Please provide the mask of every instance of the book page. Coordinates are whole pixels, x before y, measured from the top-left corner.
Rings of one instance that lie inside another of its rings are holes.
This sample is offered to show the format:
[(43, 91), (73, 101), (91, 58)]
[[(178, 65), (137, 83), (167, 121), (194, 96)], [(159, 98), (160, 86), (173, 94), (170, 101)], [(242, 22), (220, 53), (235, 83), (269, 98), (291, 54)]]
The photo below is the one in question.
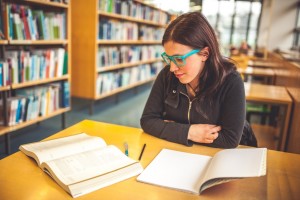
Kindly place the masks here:
[(229, 149), (223, 150), (219, 152), (213, 157), (208, 169), (206, 173), (204, 178), (203, 183), (209, 180), (216, 178), (236, 178), (255, 177), (262, 176), (266, 174), (266, 156), (267, 148), (242, 148), (240, 149)]
[(99, 176), (104, 174), (127, 166), (136, 162), (136, 161), (128, 157), (120, 150), (116, 147), (111, 145), (105, 148), (101, 148), (83, 152), (58, 159), (48, 161), (40, 166), (47, 168), (51, 172), (52, 176), (54, 176), (61, 181), (64, 185), (68, 185), (75, 184), (79, 182)]
[(212, 157), (201, 155), (195, 154), (176, 151), (167, 149), (163, 149), (155, 158), (137, 178), (138, 181), (152, 184), (185, 191), (194, 193), (198, 194), (199, 190), (198, 186), (204, 171), (205, 171)]
[(39, 165), (44, 162), (51, 160), (57, 159), (63, 157), (73, 154), (75, 154), (97, 148), (106, 146), (105, 142), (102, 138), (98, 137), (90, 136), (84, 133), (80, 133), (82, 134), (78, 134), (66, 137), (51, 140), (47, 141), (33, 143), (21, 145), (19, 149), (27, 155), (31, 157), (30, 152), (34, 153), (38, 159), (36, 159)]

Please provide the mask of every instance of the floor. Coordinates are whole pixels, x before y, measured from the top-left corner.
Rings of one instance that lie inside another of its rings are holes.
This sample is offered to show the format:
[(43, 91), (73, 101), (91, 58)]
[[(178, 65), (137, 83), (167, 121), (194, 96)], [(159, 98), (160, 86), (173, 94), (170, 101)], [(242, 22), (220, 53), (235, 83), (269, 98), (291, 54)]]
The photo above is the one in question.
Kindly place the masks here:
[[(94, 102), (94, 110), (93, 115), (89, 115), (89, 101), (77, 98), (72, 98), (72, 110), (66, 114), (66, 128), (85, 119), (87, 119), (135, 127), (140, 127), (139, 120), (148, 96), (150, 92), (151, 84), (147, 84), (131, 90), (122, 93), (118, 95)], [(44, 121), (39, 124), (33, 125), (14, 132), (10, 133), (11, 147), (11, 153), (17, 152), (20, 145), (22, 144), (39, 141), (61, 130), (61, 115), (60, 115)], [(8, 155), (5, 152), (5, 140), (4, 136), (0, 136), (0, 160)]]

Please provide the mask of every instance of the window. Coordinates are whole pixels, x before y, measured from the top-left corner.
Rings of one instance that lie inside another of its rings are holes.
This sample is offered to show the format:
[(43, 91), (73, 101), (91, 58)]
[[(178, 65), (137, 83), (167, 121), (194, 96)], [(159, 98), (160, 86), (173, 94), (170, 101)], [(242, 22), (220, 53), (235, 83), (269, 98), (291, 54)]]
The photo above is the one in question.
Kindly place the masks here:
[(294, 30), (294, 37), (292, 49), (295, 50), (300, 50), (300, 1), (298, 4), (297, 10), (296, 25), (295, 29)]
[(220, 40), (223, 52), (227, 55), (229, 55), (229, 49), (231, 45), (238, 47), (244, 39), (253, 49), (256, 45), (258, 23), (261, 11), (261, 0), (202, 0), (202, 13), (208, 20), (216, 31)]

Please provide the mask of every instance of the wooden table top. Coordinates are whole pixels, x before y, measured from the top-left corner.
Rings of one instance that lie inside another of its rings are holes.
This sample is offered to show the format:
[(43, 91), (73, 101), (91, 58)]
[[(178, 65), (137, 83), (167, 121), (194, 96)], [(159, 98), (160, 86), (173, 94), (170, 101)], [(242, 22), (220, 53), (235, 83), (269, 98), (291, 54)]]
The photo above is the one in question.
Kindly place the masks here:
[[(85, 199), (147, 199), (151, 200), (158, 199), (181, 199), (185, 200), (200, 199), (232, 199), (236, 200), (245, 199), (297, 199), (300, 195), (300, 155), (269, 150), (267, 151), (267, 175), (262, 177), (240, 179), (212, 187), (204, 191), (201, 195), (197, 195), (166, 188), (143, 183), (137, 182), (135, 176), (129, 179), (98, 190), (77, 198), (78, 200)], [(48, 200), (74, 199), (66, 192), (45, 173), (39, 168), (33, 159), (31, 159), (20, 152), (16, 153), (1, 160), (0, 161), (0, 199), (5, 200), (31, 200), (33, 199)], [(189, 147), (159, 139), (144, 133), (141, 129), (98, 122), (85, 120), (50, 137), (52, 139), (66, 136), (82, 132), (101, 137), (109, 144), (113, 144), (123, 151), (124, 149), (123, 143), (126, 141), (129, 147), (129, 156), (136, 160), (144, 143), (147, 143), (141, 162), (142, 166), (146, 167), (163, 148), (172, 149), (187, 152), (212, 156), (221, 149), (207, 147), (200, 145), (196, 145)]]
[(246, 100), (256, 101), (272, 103), (287, 104), (291, 104), (292, 100), (285, 87), (281, 86), (268, 85), (253, 83), (244, 83), (245, 89)]
[(248, 66), (253, 67), (271, 68), (279, 68), (283, 66), (280, 63), (276, 62), (269, 61), (253, 60), (255, 61), (251, 60), (249, 61), (248, 62)]
[(273, 69), (265, 68), (260, 68), (248, 67), (246, 68), (237, 68), (237, 71), (242, 74), (258, 76), (272, 77), (275, 76), (275, 73)]

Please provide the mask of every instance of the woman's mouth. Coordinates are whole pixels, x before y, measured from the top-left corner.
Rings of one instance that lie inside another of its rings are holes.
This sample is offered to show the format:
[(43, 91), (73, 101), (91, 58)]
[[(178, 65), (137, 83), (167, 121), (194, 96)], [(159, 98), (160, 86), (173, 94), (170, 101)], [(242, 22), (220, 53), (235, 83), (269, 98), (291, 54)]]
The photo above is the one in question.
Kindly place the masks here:
[(183, 74), (175, 74), (175, 76), (179, 79), (183, 77), (185, 75)]

